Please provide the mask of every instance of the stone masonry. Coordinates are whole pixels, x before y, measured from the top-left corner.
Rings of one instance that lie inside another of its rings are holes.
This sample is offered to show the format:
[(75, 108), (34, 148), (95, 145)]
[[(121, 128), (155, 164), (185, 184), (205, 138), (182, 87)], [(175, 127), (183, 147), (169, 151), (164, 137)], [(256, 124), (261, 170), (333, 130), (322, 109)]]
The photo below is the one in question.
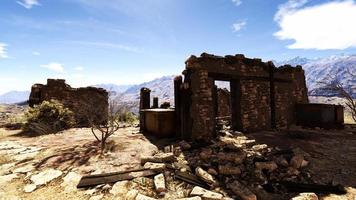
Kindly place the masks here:
[(31, 89), (31, 92), (29, 100), (29, 105), (32, 107), (37, 104), (39, 104), (43, 101), (48, 101), (52, 99), (58, 100), (66, 107), (67, 107), (75, 113), (76, 122), (80, 126), (89, 126), (89, 118), (95, 123), (103, 123), (107, 120), (108, 112), (108, 92), (104, 89), (92, 87), (80, 88), (73, 88), (69, 85), (65, 83), (65, 80), (61, 79), (48, 79), (46, 85), (40, 84), (34, 84)]
[(184, 79), (176, 77), (175, 82), (175, 101), (177, 123), (180, 128), (177, 135), (183, 138), (198, 140), (206, 140), (215, 136), (216, 118), (218, 115), (216, 107), (217, 92), (213, 82), (216, 80), (230, 82), (231, 102), (231, 113), (232, 129), (247, 132), (272, 129), (277, 128), (285, 128), (295, 123), (295, 105), (298, 103), (308, 103), (307, 93), (304, 72), (301, 66), (293, 67), (286, 65), (278, 68), (271, 62), (262, 62), (261, 59), (251, 59), (239, 54), (234, 56), (230, 55), (223, 57), (203, 53), (200, 57), (192, 56), (186, 61), (186, 69), (183, 71)]

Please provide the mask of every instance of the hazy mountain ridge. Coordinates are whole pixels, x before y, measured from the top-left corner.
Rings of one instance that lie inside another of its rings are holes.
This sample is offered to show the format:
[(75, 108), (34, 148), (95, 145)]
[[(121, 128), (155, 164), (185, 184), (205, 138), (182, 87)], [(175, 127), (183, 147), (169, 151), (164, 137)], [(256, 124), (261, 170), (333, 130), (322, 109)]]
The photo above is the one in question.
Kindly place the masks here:
[[(323, 85), (319, 83), (330, 76), (335, 77), (351, 92), (354, 98), (356, 98), (356, 80), (351, 74), (356, 74), (356, 55), (347, 56), (343, 55), (341, 56), (334, 56), (323, 58), (310, 59), (301, 57), (297, 57), (284, 61), (273, 61), (277, 67), (285, 64), (289, 64), (293, 66), (297, 65), (301, 65), (305, 71), (307, 87), (309, 91), (309, 95), (316, 96), (337, 96), (334, 94), (317, 89)], [(151, 97), (159, 96), (159, 102), (169, 101), (173, 105), (174, 90), (173, 85), (173, 80), (176, 75), (170, 75), (155, 79), (151, 81), (135, 85), (102, 84), (93, 85), (96, 87), (100, 87), (110, 91), (114, 91), (116, 97), (125, 102), (134, 102), (136, 105), (139, 101), (139, 96), (141, 87), (146, 87), (151, 89)], [(27, 101), (30, 93), (29, 91), (10, 91), (0, 96), (0, 103), (15, 103)], [(352, 73), (348, 73), (348, 71)]]
[(297, 65), (301, 65), (305, 71), (306, 81), (309, 95), (316, 96), (337, 96), (337, 94), (324, 91), (319, 88), (324, 86), (321, 82), (326, 82), (331, 79), (335, 78), (351, 93), (354, 98), (356, 98), (356, 81), (355, 77), (356, 71), (356, 55), (352, 55), (348, 56), (343, 55), (341, 56), (331, 56), (326, 58), (316, 59), (310, 59), (297, 57), (290, 60), (274, 63), (278, 66), (285, 64), (290, 64), (293, 66)]

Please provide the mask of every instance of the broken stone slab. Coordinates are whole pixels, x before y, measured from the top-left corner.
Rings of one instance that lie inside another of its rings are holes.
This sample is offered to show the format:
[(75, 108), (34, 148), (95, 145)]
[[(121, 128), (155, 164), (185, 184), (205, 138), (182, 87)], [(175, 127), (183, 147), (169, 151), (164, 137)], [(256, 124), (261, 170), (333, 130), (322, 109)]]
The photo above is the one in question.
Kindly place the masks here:
[(129, 181), (125, 180), (123, 181), (116, 182), (115, 184), (114, 184), (109, 192), (110, 193), (114, 195), (122, 195), (127, 193), (129, 188)]
[(175, 158), (173, 153), (158, 153), (153, 156), (145, 157), (143, 157), (141, 159), (141, 163), (143, 163), (143, 164), (147, 162), (161, 163), (170, 162), (174, 162)]
[(277, 164), (273, 161), (268, 161), (270, 162), (256, 162), (255, 165), (256, 169), (259, 170), (264, 170), (264, 169), (269, 171), (270, 172), (271, 172), (277, 169), (278, 168)]
[(204, 181), (209, 184), (212, 185), (216, 186), (217, 184), (217, 182), (213, 176), (206, 171), (201, 168), (202, 167), (197, 167), (195, 171), (196, 175)]
[(177, 200), (202, 200), (202, 198), (198, 196), (193, 196), (195, 197), (191, 197), (176, 199)]
[(259, 145), (254, 145), (252, 146), (252, 150), (256, 152), (259, 152), (267, 150), (268, 146), (265, 144), (257, 144)]
[(125, 200), (135, 200), (135, 199), (138, 194), (138, 190), (133, 189), (129, 191), (128, 191), (125, 196)]
[(160, 193), (165, 192), (166, 190), (165, 182), (165, 178), (163, 174), (159, 174), (155, 176), (154, 179), (154, 184), (157, 192)]
[(164, 163), (160, 163), (146, 162), (144, 165), (144, 169), (148, 169), (153, 170), (163, 171), (166, 167), (166, 164)]
[(226, 165), (220, 165), (218, 166), (219, 172), (219, 174), (226, 175), (239, 175), (241, 174), (241, 170), (240, 168), (236, 166)]
[(207, 190), (198, 186), (195, 186), (192, 191), (191, 190), (190, 196), (199, 196), (204, 200), (221, 200), (223, 197), (223, 195), (219, 193)]
[(141, 194), (137, 194), (136, 198), (134, 199), (137, 200), (157, 200), (155, 198), (149, 197)]
[(241, 200), (257, 200), (257, 196), (253, 193), (246, 187), (242, 185), (242, 184), (237, 181), (234, 181), (234, 182), (227, 185), (227, 187), (233, 191)]
[(12, 171), (15, 173), (19, 173), (26, 174), (26, 173), (34, 170), (35, 168), (32, 164), (28, 164), (30, 165), (27, 165), (17, 168), (14, 170)]
[(0, 176), (0, 184), (4, 184), (13, 180), (14, 179), (18, 178), (19, 177), (18, 174), (14, 173), (16, 174), (11, 174)]
[(314, 193), (301, 193), (297, 196), (292, 198), (291, 200), (318, 200), (318, 196)]
[(32, 192), (37, 188), (35, 184), (29, 184), (24, 187), (24, 192), (28, 193)]
[(62, 171), (57, 170), (53, 169), (50, 168), (43, 171), (38, 174), (31, 176), (30, 180), (37, 186), (39, 185), (43, 185), (47, 183), (56, 178), (57, 178), (62, 175)]
[(63, 183), (61, 183), (61, 186), (65, 188), (65, 190), (64, 188), (65, 193), (69, 193), (74, 191), (76, 190), (76, 186), (79, 182), (81, 178), (81, 174), (80, 176), (78, 173), (70, 171), (64, 178), (63, 176)]

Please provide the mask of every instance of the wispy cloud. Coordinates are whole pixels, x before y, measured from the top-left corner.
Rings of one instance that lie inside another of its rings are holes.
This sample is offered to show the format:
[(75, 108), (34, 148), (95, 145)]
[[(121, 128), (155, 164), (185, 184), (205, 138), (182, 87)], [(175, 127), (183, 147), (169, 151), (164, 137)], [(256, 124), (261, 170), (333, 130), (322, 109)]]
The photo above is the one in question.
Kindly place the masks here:
[(111, 48), (118, 49), (130, 52), (139, 53), (143, 51), (142, 49), (134, 47), (121, 44), (106, 42), (100, 42), (82, 41), (69, 41), (70, 43), (84, 45), (100, 47), (105, 48)]
[(82, 66), (78, 66), (74, 68), (74, 70), (79, 71), (83, 71), (84, 69), (84, 67)]
[(237, 6), (238, 6), (242, 4), (242, 1), (240, 0), (232, 0), (233, 3)]
[(37, 1), (39, 0), (22, 0), (20, 1), (16, 1), (18, 4), (26, 8), (26, 9), (30, 9), (34, 6), (39, 5), (41, 4)]
[(37, 56), (41, 55), (40, 54), (40, 52), (34, 51), (33, 50), (32, 55)]
[(306, 7), (307, 0), (289, 0), (287, 3), (280, 5), (274, 19), (280, 25), (280, 30), (274, 34), (279, 40), (294, 40), (294, 43), (293, 43), (287, 47), (291, 49), (314, 49), (318, 50), (335, 49), (345, 49), (351, 47), (356, 47), (356, 26), (354, 26), (356, 17), (356, 4), (353, 0), (335, 1), (325, 3)]
[(41, 67), (46, 68), (50, 70), (55, 72), (64, 73), (64, 68), (62, 64), (55, 62), (51, 62), (51, 63), (43, 65), (41, 65)]
[(6, 48), (8, 45), (4, 43), (0, 43), (0, 58), (8, 58), (7, 52), (7, 48)]
[(243, 28), (245, 27), (247, 23), (245, 22), (247, 21), (241, 21), (234, 23), (232, 26), (233, 32), (238, 32)]

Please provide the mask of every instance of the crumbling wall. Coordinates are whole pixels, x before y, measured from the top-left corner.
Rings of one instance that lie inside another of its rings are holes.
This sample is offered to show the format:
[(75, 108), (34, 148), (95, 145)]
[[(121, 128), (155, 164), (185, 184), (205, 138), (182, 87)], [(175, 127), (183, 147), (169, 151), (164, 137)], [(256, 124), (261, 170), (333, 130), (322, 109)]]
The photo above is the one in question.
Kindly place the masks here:
[[(203, 53), (200, 57), (192, 56), (186, 61), (186, 68), (184, 72), (184, 82), (175, 86), (175, 91), (179, 93), (183, 91), (187, 94), (185, 98), (176, 99), (176, 108), (178, 111), (179, 120), (180, 125), (185, 127), (185, 131), (181, 130), (181, 134), (189, 135), (189, 138), (206, 140), (215, 135), (215, 117), (219, 115), (215, 105), (216, 98), (214, 83), (215, 80), (226, 81), (230, 81), (231, 89), (231, 105), (232, 125), (234, 130), (249, 131), (255, 131), (288, 126), (295, 121), (295, 103), (304, 103), (308, 101), (304, 73), (301, 67), (293, 68), (289, 66), (280, 68), (276, 68), (272, 62), (262, 62), (261, 59), (254, 59), (246, 58), (240, 54), (233, 56), (229, 55), (224, 57)], [(183, 95), (176, 95), (178, 98)], [(182, 110), (180, 107), (186, 107)]]
[(40, 84), (34, 84), (31, 89), (31, 92), (29, 100), (29, 105), (32, 107), (37, 104), (39, 104), (43, 101), (48, 101), (52, 99), (58, 100), (66, 107), (67, 107), (75, 113), (76, 122), (80, 126), (89, 126), (89, 119), (92, 119), (94, 123), (102, 123), (107, 120), (108, 112), (108, 92), (104, 89), (92, 87), (80, 88), (72, 88), (62, 79), (48, 79), (46, 85)]

